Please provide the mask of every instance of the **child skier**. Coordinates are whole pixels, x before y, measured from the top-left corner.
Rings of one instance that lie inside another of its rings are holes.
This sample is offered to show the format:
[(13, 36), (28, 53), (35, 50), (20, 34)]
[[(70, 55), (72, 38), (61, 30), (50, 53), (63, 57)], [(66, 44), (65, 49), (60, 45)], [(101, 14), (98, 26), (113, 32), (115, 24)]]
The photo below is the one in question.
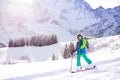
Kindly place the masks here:
[(85, 38), (82, 38), (84, 37), (80, 34), (78, 34), (77, 37), (78, 41), (76, 46), (76, 50), (75, 48), (74, 52), (77, 51), (77, 58), (76, 56), (77, 60), (77, 65), (76, 63), (77, 67), (77, 71), (81, 71), (82, 70), (81, 61), (80, 60), (82, 56), (89, 65), (93, 62), (86, 56), (86, 48), (85, 50), (87, 42)]

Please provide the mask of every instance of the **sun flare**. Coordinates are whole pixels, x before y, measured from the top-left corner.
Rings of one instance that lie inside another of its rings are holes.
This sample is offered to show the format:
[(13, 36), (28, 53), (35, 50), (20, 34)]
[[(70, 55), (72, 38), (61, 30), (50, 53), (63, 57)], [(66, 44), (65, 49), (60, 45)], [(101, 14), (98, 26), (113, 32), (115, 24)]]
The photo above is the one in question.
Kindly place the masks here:
[(35, 0), (14, 0), (21, 3), (31, 3)]

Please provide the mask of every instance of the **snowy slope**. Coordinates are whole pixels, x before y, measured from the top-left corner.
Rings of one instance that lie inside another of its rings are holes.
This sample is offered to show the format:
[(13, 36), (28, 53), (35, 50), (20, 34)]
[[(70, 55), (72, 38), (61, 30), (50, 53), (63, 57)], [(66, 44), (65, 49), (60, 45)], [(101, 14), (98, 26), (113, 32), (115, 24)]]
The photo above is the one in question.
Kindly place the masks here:
[(117, 36), (112, 36), (100, 38), (93, 38), (89, 40), (89, 45), (91, 47), (87, 50), (91, 52), (92, 51), (93, 52), (100, 49), (108, 47), (106, 48), (109, 48), (111, 50), (119, 49), (120, 45), (120, 41), (119, 43), (120, 39), (120, 35), (115, 35)]
[[(97, 51), (88, 55), (88, 56), (93, 62), (93, 63), (97, 65), (97, 67), (96, 69), (84, 72), (77, 73), (73, 74), (69, 72), (70, 65), (71, 59), (62, 60), (52, 61), (41, 62), (29, 63), (21, 63), (13, 65), (1, 65), (0, 68), (0, 79), (3, 80), (3, 79), (8, 80), (71, 80), (75, 79), (80, 80), (78, 79), (87, 80), (119, 80), (120, 78), (120, 55), (119, 53), (120, 49), (116, 50), (110, 50), (107, 48), (103, 48), (105, 49), (99, 50)], [(75, 69), (75, 60), (74, 58), (73, 66)], [(83, 64), (81, 65), (86, 65), (86, 64), (82, 59)]]
[(29, 47), (31, 46), (27, 47), (26, 46), (24, 47), (12, 48), (8, 48), (7, 53), (8, 51), (7, 55), (8, 53), (5, 63), (9, 63), (9, 61), (12, 63), (17, 63), (18, 60), (18, 62), (21, 61), (25, 61), (19, 58), (22, 58), (22, 56), (27, 56), (28, 58), (27, 63), (29, 61), (30, 62), (45, 61), (51, 59), (52, 61), (52, 58), (53, 54), (58, 57), (61, 53), (61, 51), (63, 47), (62, 45), (58, 43), (59, 44), (49, 45), (51, 46), (39, 47)]
[(0, 49), (0, 65), (3, 64), (4, 64), (5, 60), (6, 62), (8, 48), (4, 48)]
[[(89, 42), (90, 42), (91, 50), (95, 50), (90, 52), (89, 51), (88, 57), (92, 60), (94, 65), (97, 65), (97, 67), (96, 69), (84, 72), (77, 73), (73, 74), (69, 71), (71, 63), (71, 58), (67, 59), (61, 59), (54, 61), (48, 60), (50, 61), (37, 62), (27, 63), (22, 63), (22, 62), (17, 64), (9, 65), (0, 65), (0, 79), (3, 80), (3, 79), (8, 80), (71, 80), (75, 79), (80, 80), (78, 79), (87, 80), (120, 80), (120, 52), (120, 44), (119, 39), (120, 41), (120, 36), (118, 35), (119, 36), (114, 36), (108, 37), (91, 39)], [(47, 52), (51, 52), (50, 47), (51, 49), (53, 48), (57, 51), (56, 47), (57, 48), (60, 50), (59, 48), (60, 48), (58, 44), (56, 45), (54, 45), (46, 47), (46, 52), (42, 47), (43, 50), (39, 50), (44, 53), (41, 53), (46, 55)], [(73, 65), (72, 66), (74, 71), (76, 68), (76, 60), (74, 57), (73, 61)], [(82, 58), (82, 65), (84, 68), (88, 66), (84, 60)], [(31, 48), (29, 53), (33, 51), (34, 52), (34, 48)], [(21, 49), (17, 48), (19, 49), (15, 49), (19, 52), (21, 52)], [(4, 51), (6, 49), (1, 49), (1, 51)], [(36, 55), (37, 54), (33, 53), (32, 54), (32, 55)], [(5, 60), (5, 57), (3, 57), (1, 58)], [(11, 50), (14, 52), (17, 52), (13, 50)], [(38, 53), (39, 53), (39, 51), (35, 52)], [(9, 54), (9, 53), (10, 52), (6, 53)], [(37, 55), (38, 56), (40, 56), (41, 55)]]

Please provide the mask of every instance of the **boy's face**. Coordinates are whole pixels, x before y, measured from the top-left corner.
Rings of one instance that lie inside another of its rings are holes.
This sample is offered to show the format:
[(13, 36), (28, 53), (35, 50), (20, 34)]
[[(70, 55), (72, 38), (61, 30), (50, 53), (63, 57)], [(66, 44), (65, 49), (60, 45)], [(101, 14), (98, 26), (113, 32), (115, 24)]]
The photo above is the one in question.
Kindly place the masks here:
[(77, 39), (80, 40), (82, 39), (82, 36), (77, 36)]

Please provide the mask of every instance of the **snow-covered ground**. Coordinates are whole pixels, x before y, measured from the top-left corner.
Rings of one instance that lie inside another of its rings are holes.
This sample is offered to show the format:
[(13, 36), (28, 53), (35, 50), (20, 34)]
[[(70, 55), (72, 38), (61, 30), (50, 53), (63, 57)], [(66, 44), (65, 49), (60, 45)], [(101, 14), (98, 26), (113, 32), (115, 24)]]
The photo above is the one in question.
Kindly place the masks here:
[[(20, 63), (13, 65), (1, 65), (0, 68), (0, 79), (3, 80), (3, 79), (8, 80), (120, 80), (120, 49), (112, 51), (106, 48), (104, 48), (104, 49), (96, 51), (96, 52), (89, 54), (88, 53), (88, 57), (94, 62), (92, 63), (97, 65), (97, 67), (96, 69), (83, 72), (75, 73), (70, 73), (69, 71), (70, 67), (71, 59), (60, 60), (52, 61), (39, 62), (29, 63)], [(75, 68), (75, 58), (73, 61), (73, 68)], [(82, 65), (86, 65), (86, 64), (83, 59), (82, 61)]]
[[(113, 36), (115, 37), (110, 37), (98, 39), (91, 40), (91, 44), (89, 45), (93, 44), (93, 46), (96, 46), (91, 48), (95, 50), (86, 55), (93, 61), (93, 64), (97, 66), (96, 69), (91, 70), (77, 73), (70, 73), (71, 58), (67, 59), (61, 59), (53, 61), (49, 60), (49, 61), (36, 62), (28, 63), (22, 63), (7, 65), (0, 65), (0, 80), (120, 80), (120, 52), (119, 43), (120, 45), (119, 38), (120, 40), (119, 36)], [(76, 60), (74, 57), (72, 67), (74, 71), (76, 68)], [(88, 66), (86, 62), (82, 58), (82, 64), (83, 68), (87, 67)], [(20, 51), (18, 48), (18, 52)], [(106, 44), (108, 45), (103, 45)], [(97, 47), (98, 47), (98, 49), (96, 48)], [(53, 46), (54, 48), (54, 45)]]
[(27, 56), (29, 58), (30, 62), (41, 61), (45, 61), (51, 58), (52, 58), (53, 53), (56, 57), (57, 56), (60, 54), (62, 48), (62, 44), (61, 46), (58, 42), (58, 44), (50, 45), (51, 46), (39, 47), (35, 47), (31, 46), (33, 47), (27, 46), (29, 47), (25, 46), (25, 47), (11, 48), (8, 49), (8, 54), (6, 63), (8, 63), (10, 60), (12, 63), (16, 60), (20, 60), (20, 58), (24, 57), (22, 56)]

